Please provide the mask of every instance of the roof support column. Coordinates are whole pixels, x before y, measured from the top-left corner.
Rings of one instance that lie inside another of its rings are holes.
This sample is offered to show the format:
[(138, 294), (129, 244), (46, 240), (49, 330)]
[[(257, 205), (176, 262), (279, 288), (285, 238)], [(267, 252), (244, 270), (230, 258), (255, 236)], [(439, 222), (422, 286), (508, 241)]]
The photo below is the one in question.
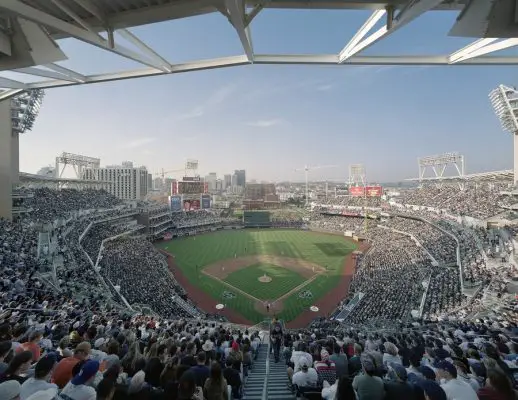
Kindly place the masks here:
[(13, 163), (17, 162), (18, 158), (13, 159), (13, 150), (18, 150), (17, 146), (18, 140), (13, 146), (11, 114), (11, 100), (8, 98), (0, 101), (0, 218), (12, 219), (12, 196), (13, 174)]

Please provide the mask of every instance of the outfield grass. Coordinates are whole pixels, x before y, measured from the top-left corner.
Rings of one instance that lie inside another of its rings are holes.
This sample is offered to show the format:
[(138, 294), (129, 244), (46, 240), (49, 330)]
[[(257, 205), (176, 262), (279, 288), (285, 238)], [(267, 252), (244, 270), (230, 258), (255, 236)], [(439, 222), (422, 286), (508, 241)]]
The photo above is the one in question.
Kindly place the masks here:
[[(241, 270), (230, 273), (224, 281), (261, 300), (274, 300), (308, 280), (296, 272), (275, 265), (264, 263), (255, 264)], [(260, 283), (257, 279), (265, 274), (272, 278), (272, 282), (266, 283)]]
[[(200, 272), (203, 267), (219, 261), (238, 257), (261, 254), (298, 258), (313, 262), (327, 268), (328, 272), (319, 276), (305, 288), (312, 291), (314, 298), (310, 300), (301, 300), (296, 293), (284, 300), (284, 309), (278, 316), (288, 321), (293, 320), (306, 308), (332, 289), (339, 283), (337, 276), (342, 274), (345, 257), (356, 248), (355, 244), (345, 240), (342, 236), (295, 230), (277, 230), (269, 229), (247, 230), (231, 230), (178, 239), (160, 243), (159, 246), (175, 256), (175, 262), (185, 275), (189, 281), (217, 300), (222, 299), (222, 292), (230, 290), (223, 283), (211, 278)], [(256, 311), (252, 300), (237, 293), (237, 298), (224, 301), (227, 307), (234, 309), (246, 318), (254, 322), (261, 322), (265, 316)], [(243, 286), (248, 281), (244, 280), (237, 286), (246, 291)], [(205, 310), (210, 312), (215, 310)]]

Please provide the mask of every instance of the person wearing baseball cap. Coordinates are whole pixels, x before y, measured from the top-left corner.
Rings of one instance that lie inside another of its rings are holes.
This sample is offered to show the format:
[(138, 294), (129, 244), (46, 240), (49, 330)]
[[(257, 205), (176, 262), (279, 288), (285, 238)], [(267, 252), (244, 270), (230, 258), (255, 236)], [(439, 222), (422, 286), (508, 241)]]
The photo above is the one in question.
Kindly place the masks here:
[(34, 373), (34, 377), (28, 379), (21, 385), (20, 399), (25, 400), (36, 392), (52, 388), (57, 390), (57, 385), (48, 382), (58, 359), (54, 353), (48, 353), (39, 359), (35, 367)]
[(426, 400), (447, 400), (446, 394), (439, 384), (434, 381), (427, 379), (422, 379), (416, 383), (416, 387), (417, 386), (422, 389)]
[(293, 375), (292, 380), (292, 384), (297, 386), (299, 388), (313, 388), (317, 386), (318, 380), (318, 376), (317, 372), (314, 368), (310, 368), (310, 364), (309, 364), (307, 359), (304, 358), (299, 362), (300, 370)]
[(387, 380), (385, 380), (384, 385), (386, 393), (384, 398), (387, 400), (408, 399), (409, 400), (417, 398), (414, 387), (407, 383), (407, 378), (408, 376), (406, 368), (397, 362), (391, 362), (387, 365), (388, 369), (386, 376)]
[(72, 400), (79, 400), (90, 399), (94, 400), (96, 397), (96, 392), (94, 388), (89, 385), (94, 379), (99, 369), (99, 361), (87, 360), (83, 365), (78, 374), (74, 376), (70, 382), (65, 387), (61, 393), (62, 397), (66, 397)]
[(17, 400), (21, 397), (19, 397), (20, 393), (20, 388), (21, 386), (19, 382), (15, 380), (10, 380), (0, 384), (0, 399), (5, 400)]
[(361, 361), (363, 374), (356, 375), (353, 381), (352, 385), (357, 394), (360, 399), (383, 400), (385, 396), (384, 382), (380, 377), (376, 376), (377, 367), (374, 356), (369, 352), (365, 352), (361, 354), (360, 361)]
[(62, 359), (56, 366), (52, 376), (52, 382), (56, 384), (59, 388), (63, 388), (72, 378), (72, 370), (76, 364), (89, 358), (91, 351), (91, 347), (90, 343), (86, 342), (81, 342), (75, 348), (73, 356)]
[(436, 368), (437, 377), (441, 382), (441, 387), (446, 394), (448, 400), (460, 399), (467, 400), (478, 400), (478, 396), (472, 387), (467, 383), (457, 379), (457, 370), (453, 364), (446, 360), (442, 360), (437, 363)]

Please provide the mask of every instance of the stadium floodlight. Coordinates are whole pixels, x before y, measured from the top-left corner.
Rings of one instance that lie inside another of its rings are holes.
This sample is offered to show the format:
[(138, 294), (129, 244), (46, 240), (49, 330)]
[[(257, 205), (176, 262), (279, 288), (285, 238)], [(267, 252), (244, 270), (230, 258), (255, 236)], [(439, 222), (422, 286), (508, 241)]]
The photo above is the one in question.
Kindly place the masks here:
[(499, 119), (504, 130), (512, 134), (514, 138), (514, 146), (513, 165), (514, 175), (513, 182), (516, 182), (518, 175), (518, 92), (516, 88), (508, 87), (504, 85), (499, 85), (497, 88), (490, 92), (489, 97), (496, 115)]
[(304, 171), (305, 173), (305, 200), (306, 200), (305, 204), (309, 206), (309, 198), (308, 179), (308, 172), (317, 169), (329, 168), (333, 168), (337, 167), (337, 165), (333, 165), (313, 166), (309, 166), (307, 165), (302, 168), (294, 170), (298, 172)]
[(16, 96), (11, 99), (11, 111), (12, 129), (13, 133), (21, 134), (31, 130), (38, 114), (44, 97), (44, 91), (40, 89), (34, 89), (36, 90), (25, 91)]

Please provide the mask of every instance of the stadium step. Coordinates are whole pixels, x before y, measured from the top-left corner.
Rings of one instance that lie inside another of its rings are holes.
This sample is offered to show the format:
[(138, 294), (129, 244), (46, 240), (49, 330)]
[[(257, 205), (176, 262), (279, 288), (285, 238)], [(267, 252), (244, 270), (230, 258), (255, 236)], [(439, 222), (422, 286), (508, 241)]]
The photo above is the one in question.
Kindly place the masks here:
[(267, 398), (273, 400), (295, 400), (295, 396), (288, 387), (289, 380), (288, 377), (286, 364), (281, 354), (281, 360), (276, 364), (272, 353), (270, 356), (270, 366), (267, 391)]
[(268, 348), (267, 344), (261, 344), (258, 350), (258, 357), (254, 362), (252, 371), (250, 371), (247, 379), (245, 384), (243, 400), (261, 400), (263, 392), (264, 382), (266, 378), (266, 370), (267, 348)]

